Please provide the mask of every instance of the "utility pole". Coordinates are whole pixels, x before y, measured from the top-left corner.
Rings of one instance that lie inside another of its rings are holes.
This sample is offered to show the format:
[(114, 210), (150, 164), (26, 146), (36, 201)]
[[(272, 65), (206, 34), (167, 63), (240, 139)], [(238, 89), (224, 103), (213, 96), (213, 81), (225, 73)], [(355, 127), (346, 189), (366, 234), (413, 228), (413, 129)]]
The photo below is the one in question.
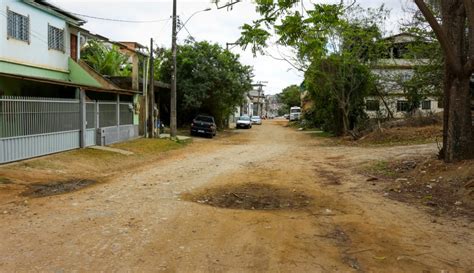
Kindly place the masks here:
[(261, 117), (262, 113), (262, 109), (260, 108), (262, 108), (260, 104), (260, 98), (262, 91), (263, 86), (261, 85), (260, 84), (258, 91), (257, 106), (257, 115)]
[(147, 124), (148, 138), (154, 138), (154, 100), (155, 102), (154, 95), (154, 67), (153, 62), (154, 64), (153, 49), (153, 38), (151, 38), (150, 43), (150, 51), (149, 72), (149, 78), (148, 99), (148, 103)]
[(171, 128), (170, 137), (172, 138), (176, 138), (177, 130), (177, 113), (176, 108), (177, 92), (176, 88), (177, 74), (177, 60), (176, 62), (177, 48), (176, 40), (177, 32), (177, 18), (176, 14), (177, 4), (177, 0), (173, 0), (172, 36), (172, 63), (171, 88), (171, 93), (170, 95), (171, 99), (170, 106), (171, 110), (170, 117), (170, 130)]
[(260, 100), (261, 94), (263, 91), (263, 86), (265, 86), (264, 82), (265, 83), (269, 83), (266, 81), (260, 81), (255, 84), (252, 84), (252, 86), (258, 86), (257, 95), (258, 93), (257, 100), (257, 115), (261, 115), (262, 113), (262, 108), (264, 108), (260, 106)]

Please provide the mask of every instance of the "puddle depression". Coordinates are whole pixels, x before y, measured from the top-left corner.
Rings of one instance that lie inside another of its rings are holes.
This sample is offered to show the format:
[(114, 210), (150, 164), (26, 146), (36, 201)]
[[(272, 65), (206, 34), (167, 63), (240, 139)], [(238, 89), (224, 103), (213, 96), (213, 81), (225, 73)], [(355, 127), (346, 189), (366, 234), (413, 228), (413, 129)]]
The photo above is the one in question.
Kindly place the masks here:
[(185, 200), (222, 208), (250, 210), (273, 210), (300, 209), (309, 206), (313, 201), (311, 197), (298, 190), (290, 188), (284, 188), (262, 183), (245, 183), (247, 184), (227, 185), (211, 188), (202, 189), (189, 193), (182, 194), (183, 199)]
[(57, 182), (45, 183), (39, 183), (33, 184), (28, 186), (28, 189), (21, 194), (22, 196), (35, 197), (43, 197), (62, 194), (79, 190), (94, 184), (98, 182), (94, 180), (84, 179), (75, 179), (73, 180), (61, 181)]

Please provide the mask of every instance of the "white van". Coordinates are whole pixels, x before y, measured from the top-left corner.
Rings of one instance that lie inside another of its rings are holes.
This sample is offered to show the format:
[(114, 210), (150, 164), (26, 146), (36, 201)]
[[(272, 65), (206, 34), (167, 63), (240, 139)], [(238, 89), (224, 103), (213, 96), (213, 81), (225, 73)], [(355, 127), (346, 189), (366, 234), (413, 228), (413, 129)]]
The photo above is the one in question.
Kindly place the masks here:
[(290, 108), (290, 113), (289, 120), (292, 121), (299, 120), (301, 116), (301, 108), (302, 107), (294, 106)]

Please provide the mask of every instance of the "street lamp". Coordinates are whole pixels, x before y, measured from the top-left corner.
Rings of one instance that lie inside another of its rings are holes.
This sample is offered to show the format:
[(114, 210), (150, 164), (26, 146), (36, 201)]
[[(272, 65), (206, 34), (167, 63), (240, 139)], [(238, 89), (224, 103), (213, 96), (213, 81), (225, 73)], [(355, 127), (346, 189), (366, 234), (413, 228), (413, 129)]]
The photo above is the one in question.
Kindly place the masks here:
[(179, 33), (185, 26), (192, 17), (197, 14), (202, 12), (209, 11), (212, 9), (210, 8), (205, 8), (207, 9), (197, 11), (195, 12), (189, 17), (188, 18), (181, 26), (179, 30), (177, 30), (177, 33)]
[[(176, 41), (178, 32), (177, 29), (177, 17), (176, 13), (177, 7), (177, 0), (173, 0), (173, 12), (172, 35), (172, 64), (171, 87), (170, 98), (171, 96), (170, 109), (170, 130), (171, 128), (170, 137), (172, 138), (176, 138), (177, 132), (177, 123), (176, 102), (177, 93), (176, 90), (177, 65), (176, 59), (177, 51), (177, 45)], [(208, 7), (207, 9), (195, 12), (188, 18), (182, 26), (180, 30), (184, 27), (189, 20), (196, 14), (200, 12), (212, 10)]]

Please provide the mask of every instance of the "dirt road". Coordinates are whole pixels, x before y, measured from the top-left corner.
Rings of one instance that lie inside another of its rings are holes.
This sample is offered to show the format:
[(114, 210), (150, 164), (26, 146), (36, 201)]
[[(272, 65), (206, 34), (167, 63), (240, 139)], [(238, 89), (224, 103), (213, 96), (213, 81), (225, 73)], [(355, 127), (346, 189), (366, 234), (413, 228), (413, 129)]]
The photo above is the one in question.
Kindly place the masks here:
[(432, 217), (423, 210), (388, 199), (355, 170), (358, 165), (369, 160), (407, 156), (411, 154), (434, 153), (436, 147), (428, 145), (386, 148), (368, 148), (336, 147), (323, 145), (321, 140), (268, 121), (249, 130), (239, 130), (231, 136), (214, 139), (200, 139), (184, 149), (173, 152), (169, 158), (132, 170), (121, 170), (104, 182), (73, 193), (26, 200), (22, 203), (7, 204), (0, 207), (0, 242), (0, 271), (85, 272), (335, 272), (474, 272), (474, 225), (462, 219), (438, 218), (435, 223)]

